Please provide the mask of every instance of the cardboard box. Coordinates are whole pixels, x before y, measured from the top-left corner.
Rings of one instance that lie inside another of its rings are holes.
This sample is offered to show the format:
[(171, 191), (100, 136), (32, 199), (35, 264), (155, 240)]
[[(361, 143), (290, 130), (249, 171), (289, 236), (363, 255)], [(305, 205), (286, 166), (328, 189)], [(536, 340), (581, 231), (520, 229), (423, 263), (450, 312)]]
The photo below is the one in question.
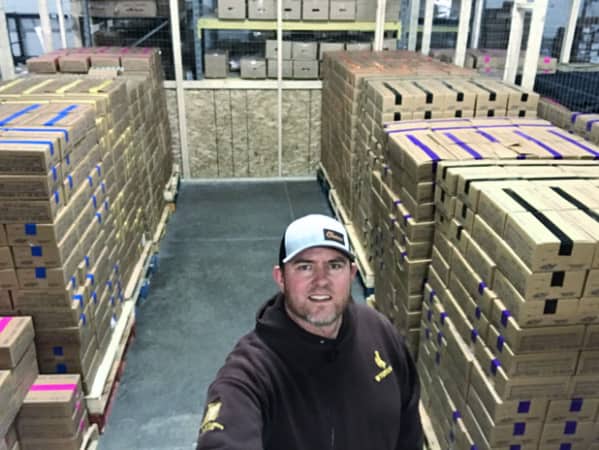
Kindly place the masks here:
[(261, 79), (266, 78), (266, 60), (263, 58), (243, 57), (245, 58), (241, 58), (241, 78), (252, 79)]
[[(267, 59), (271, 59), (276, 60), (278, 56), (278, 44), (277, 40), (266, 40), (266, 51), (265, 55)], [(282, 48), (283, 60), (288, 60), (292, 59), (292, 41), (282, 41)]]
[(317, 49), (318, 45), (317, 42), (293, 42), (292, 45), (291, 56), (294, 61), (313, 61), (317, 60)]
[(586, 349), (599, 349), (599, 325), (587, 325), (585, 331), (584, 339), (582, 348)]
[(283, 0), (283, 4), (282, 19), (285, 20), (301, 20), (301, 0)]
[(327, 52), (341, 51), (345, 49), (345, 43), (341, 42), (320, 42), (319, 45), (319, 60), (322, 61), (324, 56), (324, 53)]
[(575, 375), (571, 378), (570, 382), (569, 391), (569, 398), (595, 398), (599, 397), (599, 386), (596, 381), (596, 374), (585, 375)]
[(584, 286), (586, 274), (586, 270), (576, 270), (568, 271), (556, 270), (552, 272), (531, 272), (530, 270), (506, 243), (501, 243), (497, 248), (496, 260), (499, 270), (496, 274), (500, 272), (504, 274), (510, 281), (513, 286), (525, 300), (539, 300), (561, 298), (572, 298), (581, 296)]
[(599, 408), (599, 399), (579, 399), (561, 400), (554, 400), (550, 401), (545, 420), (546, 423), (564, 422), (568, 420), (575, 420), (580, 422), (593, 421)]
[(14, 268), (14, 262), (12, 256), (12, 254), (9, 247), (0, 247), (0, 270), (2, 270)]
[[(529, 352), (542, 352), (549, 348), (555, 351), (561, 350), (565, 351), (572, 350), (576, 350), (581, 348), (585, 333), (585, 327), (582, 325), (573, 325), (531, 328), (521, 328), (506, 307), (499, 299), (495, 299), (492, 313), (490, 317), (490, 321), (497, 329), (514, 353), (519, 354)], [(496, 342), (487, 342), (491, 346), (496, 345)]]
[(319, 75), (318, 66), (319, 68), (319, 62), (316, 60), (311, 61), (303, 60), (293, 60), (293, 78), (298, 79), (317, 79)]
[(228, 77), (229, 70), (228, 61), (228, 52), (221, 50), (213, 50), (205, 53), (204, 58), (204, 76), (207, 78), (224, 78)]
[(588, 448), (593, 437), (595, 424), (592, 422), (580, 422), (573, 420), (560, 423), (545, 423), (541, 438), (539, 442), (541, 447), (546, 448), (559, 448), (563, 443), (570, 444), (570, 448)]
[(355, 20), (356, 16), (356, 0), (330, 0), (330, 4), (329, 21), (351, 21)]
[(242, 19), (246, 18), (246, 5), (245, 0), (218, 0), (217, 5), (217, 12), (218, 18), (223, 19)]
[(0, 317), (0, 367), (2, 370), (15, 368), (33, 341), (34, 335), (33, 324), (30, 317)]
[(17, 139), (12, 139), (4, 137), (0, 139), (0, 173), (10, 175), (40, 175), (44, 176), (53, 170), (51, 169), (58, 164), (61, 158), (60, 151), (60, 142), (57, 138), (49, 142), (47, 138), (43, 139), (36, 139), (32, 137), (26, 139), (22, 138), (18, 139), (19, 143), (16, 143)]
[(81, 384), (80, 375), (76, 374), (63, 374), (59, 375), (39, 375), (31, 387), (28, 393), (19, 415), (20, 419), (27, 418), (45, 418), (49, 416), (56, 416), (60, 417), (65, 416), (70, 417), (77, 410), (82, 408), (82, 398), (83, 394)]
[(256, 20), (272, 20), (276, 19), (276, 0), (248, 0), (248, 18)]
[(323, 20), (325, 21), (329, 19), (329, 0), (302, 0), (302, 20)]

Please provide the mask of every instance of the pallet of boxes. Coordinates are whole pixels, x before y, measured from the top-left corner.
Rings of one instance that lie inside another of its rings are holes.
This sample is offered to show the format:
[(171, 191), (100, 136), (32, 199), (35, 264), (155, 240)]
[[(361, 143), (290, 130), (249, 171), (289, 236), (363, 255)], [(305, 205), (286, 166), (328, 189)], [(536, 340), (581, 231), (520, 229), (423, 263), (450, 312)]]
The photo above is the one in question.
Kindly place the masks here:
[[(44, 374), (79, 374), (76, 391), (88, 393), (101, 364), (111, 360), (107, 352), (115, 324), (131, 317), (122, 317), (124, 292), (148, 238), (156, 229), (164, 205), (162, 190), (168, 177), (162, 173), (169, 167), (170, 143), (160, 136), (150, 99), (157, 87), (147, 75), (102, 79), (81, 75), (56, 74), (21, 78), (0, 84), (0, 206), (0, 230), (2, 262), (2, 311), (12, 316), (31, 315), (35, 329), (35, 345), (40, 372)], [(84, 67), (92, 58), (79, 52), (76, 58), (69, 59), (68, 67)], [(56, 70), (60, 65), (60, 56), (42, 57), (41, 67), (48, 67), (48, 59)], [(147, 66), (152, 53), (135, 56), (135, 67)], [(155, 104), (162, 97), (155, 95)]]

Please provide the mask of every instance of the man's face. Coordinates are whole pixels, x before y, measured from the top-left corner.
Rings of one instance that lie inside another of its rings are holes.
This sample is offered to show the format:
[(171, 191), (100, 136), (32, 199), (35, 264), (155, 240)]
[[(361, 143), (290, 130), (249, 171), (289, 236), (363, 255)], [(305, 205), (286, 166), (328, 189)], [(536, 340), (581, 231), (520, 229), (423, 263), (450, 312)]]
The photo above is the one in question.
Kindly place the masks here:
[(273, 270), (273, 276), (279, 287), (285, 295), (287, 311), (292, 320), (307, 331), (319, 335), (327, 337), (335, 337), (341, 323), (342, 315), (349, 301), (351, 292), (351, 283), (357, 271), (356, 266), (342, 253), (334, 249), (323, 247), (313, 247), (305, 250), (297, 255), (284, 266), (284, 271), (277, 265)]

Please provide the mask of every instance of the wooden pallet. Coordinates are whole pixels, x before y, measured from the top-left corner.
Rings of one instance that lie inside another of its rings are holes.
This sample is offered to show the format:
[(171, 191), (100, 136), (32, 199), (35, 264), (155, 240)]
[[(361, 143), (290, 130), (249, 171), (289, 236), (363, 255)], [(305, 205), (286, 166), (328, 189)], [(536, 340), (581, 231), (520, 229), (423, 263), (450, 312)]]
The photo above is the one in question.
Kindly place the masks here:
[(99, 430), (97, 424), (91, 424), (88, 428), (83, 438), (82, 444), (79, 450), (97, 450), (98, 446), (99, 436)]
[(425, 445), (427, 450), (441, 450), (441, 447), (435, 433), (432, 423), (428, 414), (421, 401), (419, 405), (419, 409), (424, 435), (425, 441)]
[(126, 363), (126, 353), (135, 336), (134, 302), (128, 300), (123, 305), (123, 312), (116, 325), (112, 337), (89, 394), (85, 397), (90, 421), (96, 425), (101, 433), (103, 431), (111, 411)]

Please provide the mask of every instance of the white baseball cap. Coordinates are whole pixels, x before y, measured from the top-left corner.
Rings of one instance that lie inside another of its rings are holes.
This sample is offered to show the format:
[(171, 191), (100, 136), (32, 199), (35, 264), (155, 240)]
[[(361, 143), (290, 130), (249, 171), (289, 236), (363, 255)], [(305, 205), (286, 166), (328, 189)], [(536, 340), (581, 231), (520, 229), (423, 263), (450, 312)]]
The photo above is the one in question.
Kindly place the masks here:
[(340, 222), (329, 216), (318, 214), (310, 214), (295, 220), (288, 226), (281, 242), (279, 257), (279, 265), (281, 266), (288, 262), (303, 250), (314, 247), (327, 247), (339, 250), (346, 255), (349, 259), (353, 261), (354, 257), (346, 230)]

